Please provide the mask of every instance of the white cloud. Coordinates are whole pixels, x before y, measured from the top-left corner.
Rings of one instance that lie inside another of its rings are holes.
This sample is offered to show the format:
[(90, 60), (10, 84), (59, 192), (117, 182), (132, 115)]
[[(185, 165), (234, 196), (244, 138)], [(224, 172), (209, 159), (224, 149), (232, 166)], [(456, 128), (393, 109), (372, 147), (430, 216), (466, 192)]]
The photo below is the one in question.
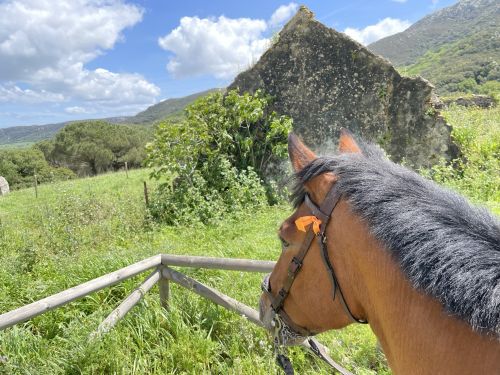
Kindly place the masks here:
[(279, 7), (272, 15), (269, 20), (243, 18), (233, 19), (222, 16), (215, 18), (183, 17), (180, 21), (180, 25), (168, 34), (158, 40), (160, 47), (173, 53), (167, 64), (167, 70), (175, 77), (183, 77), (205, 75), (212, 75), (217, 78), (226, 80), (232, 78), (239, 72), (247, 68), (257, 61), (270, 44), (270, 40), (266, 35), (271, 29), (279, 26), (289, 19), (298, 8), (297, 3), (291, 3)]
[[(51, 102), (56, 96), (60, 101), (76, 99), (106, 102), (119, 101), (150, 104), (159, 93), (159, 88), (148, 82), (139, 74), (113, 73), (103, 69), (87, 70), (84, 65), (111, 48), (123, 38), (122, 31), (141, 21), (144, 12), (139, 7), (125, 3), (121, 0), (8, 0), (0, 4), (0, 84), (4, 81), (4, 90), (9, 90), (9, 101), (44, 99)], [(26, 90), (14, 90), (20, 82), (30, 88)], [(47, 93), (55, 93), (55, 97)]]
[(89, 112), (84, 108), (79, 106), (74, 106), (70, 107), (66, 107), (64, 111), (70, 114), (84, 114)]
[(159, 44), (163, 49), (171, 51), (175, 54), (167, 64), (167, 70), (177, 77), (181, 77), (211, 74), (218, 78), (225, 79), (233, 77), (238, 71), (246, 68), (259, 58), (270, 42), (262, 36), (267, 27), (266, 21), (246, 18), (232, 19), (221, 16), (217, 19), (201, 19), (197, 17), (182, 17), (179, 26), (167, 35), (159, 39)]
[(9, 84), (1, 85), (0, 83), (0, 103), (17, 102), (28, 104), (34, 104), (46, 102), (59, 102), (64, 100), (64, 95), (56, 93), (47, 91), (42, 89), (42, 90), (23, 89), (14, 84)]
[(278, 8), (272, 15), (269, 21), (269, 26), (274, 27), (282, 25), (284, 22), (288, 21), (288, 19), (296, 13), (298, 8), (298, 4), (292, 2), (287, 5), (283, 5)]
[(408, 1), (406, 0), (391, 0), (394, 2), (402, 3), (406, 3)]
[(142, 12), (139, 8), (116, 1), (68, 0), (12, 0), (0, 4), (0, 58), (2, 65), (0, 72), (0, 79), (7, 80), (29, 79), (31, 75), (44, 68), (59, 65), (67, 65), (77, 62), (86, 63), (100, 54), (102, 50), (112, 48), (121, 37), (122, 30), (135, 24), (141, 20)]
[(348, 35), (352, 38), (364, 45), (367, 45), (380, 39), (397, 33), (403, 31), (411, 25), (410, 21), (391, 18), (386, 18), (376, 23), (378, 24), (368, 26), (362, 29), (350, 28), (345, 28), (344, 33)]

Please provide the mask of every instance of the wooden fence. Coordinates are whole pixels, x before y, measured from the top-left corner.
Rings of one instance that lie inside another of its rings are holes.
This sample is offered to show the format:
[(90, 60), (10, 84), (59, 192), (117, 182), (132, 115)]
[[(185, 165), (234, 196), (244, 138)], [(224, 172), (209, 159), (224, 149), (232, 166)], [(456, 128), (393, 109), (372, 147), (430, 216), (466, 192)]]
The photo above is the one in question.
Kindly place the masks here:
[[(162, 306), (168, 309), (169, 299), (169, 283), (173, 282), (227, 309), (246, 317), (249, 321), (262, 327), (258, 312), (250, 307), (190, 277), (171, 268), (171, 266), (176, 266), (215, 269), (265, 273), (271, 272), (276, 262), (245, 259), (204, 257), (194, 256), (180, 256), (164, 254), (159, 254), (61, 292), (0, 315), (0, 330), (2, 330), (64, 305), (72, 301), (107, 287), (114, 285), (149, 270), (153, 270), (140, 285), (115, 309), (111, 312), (95, 331), (94, 335), (103, 334), (107, 332), (136, 305), (153, 286), (158, 283), (160, 299)], [(328, 357), (322, 359), (331, 366), (333, 361)], [(314, 340), (315, 345), (325, 352), (324, 347)], [(310, 345), (306, 342), (303, 346), (310, 349)]]

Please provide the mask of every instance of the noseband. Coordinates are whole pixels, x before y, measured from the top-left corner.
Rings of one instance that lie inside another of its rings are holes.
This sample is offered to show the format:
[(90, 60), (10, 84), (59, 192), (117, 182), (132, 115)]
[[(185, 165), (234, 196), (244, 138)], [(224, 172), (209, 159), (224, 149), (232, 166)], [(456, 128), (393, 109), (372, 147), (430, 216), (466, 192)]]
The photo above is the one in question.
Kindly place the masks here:
[[(276, 327), (276, 331), (284, 329), (290, 331), (297, 337), (302, 337), (306, 338), (315, 334), (307, 329), (294, 323), (289, 316), (283, 309), (284, 302), (289, 294), (292, 285), (303, 264), (304, 259), (311, 247), (312, 241), (316, 236), (321, 251), (322, 257), (332, 284), (332, 298), (335, 299), (338, 291), (338, 295), (341, 303), (346, 313), (353, 322), (366, 324), (366, 321), (354, 317), (346, 302), (328, 254), (327, 241), (325, 231), (333, 211), (340, 200), (341, 196), (338, 189), (337, 184), (333, 185), (319, 208), (310, 198), (308, 194), (305, 195), (305, 202), (312, 212), (313, 215), (321, 221), (319, 232), (315, 234), (311, 224), (309, 229), (297, 255), (292, 260), (288, 268), (287, 278), (283, 286), (278, 292), (276, 296), (272, 295), (269, 280), (269, 275), (266, 276), (262, 284), (262, 289), (270, 298), (272, 302), (271, 307), (274, 312), (274, 316), (273, 321)], [(282, 334), (279, 331), (275, 334)], [(277, 344), (283, 344), (282, 341)]]

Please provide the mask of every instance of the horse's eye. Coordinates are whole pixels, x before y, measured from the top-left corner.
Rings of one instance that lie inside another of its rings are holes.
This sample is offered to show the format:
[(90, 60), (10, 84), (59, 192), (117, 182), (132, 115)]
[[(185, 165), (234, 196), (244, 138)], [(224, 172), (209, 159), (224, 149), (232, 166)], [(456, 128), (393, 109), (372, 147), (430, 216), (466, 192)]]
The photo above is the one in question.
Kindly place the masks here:
[(280, 236), (279, 237), (280, 241), (283, 248), (286, 248), (290, 246), (290, 244)]

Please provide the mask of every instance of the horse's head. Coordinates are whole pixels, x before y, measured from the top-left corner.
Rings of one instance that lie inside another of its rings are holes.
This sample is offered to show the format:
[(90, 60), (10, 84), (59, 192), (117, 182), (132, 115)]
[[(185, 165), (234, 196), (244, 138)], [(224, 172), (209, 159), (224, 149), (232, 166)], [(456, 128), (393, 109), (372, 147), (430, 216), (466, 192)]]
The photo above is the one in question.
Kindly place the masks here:
[(277, 346), (299, 344), (309, 335), (343, 327), (352, 322), (369, 322), (378, 338), (395, 373), (498, 373), (500, 362), (500, 323), (498, 290), (499, 250), (500, 227), (497, 219), (482, 209), (471, 206), (465, 199), (450, 191), (439, 187), (415, 173), (391, 162), (375, 147), (356, 142), (347, 131), (341, 133), (338, 155), (319, 158), (293, 135), (289, 137), (289, 155), (297, 180), (295, 192), (296, 211), (280, 226), (278, 234), (282, 244), (282, 253), (272, 273), (264, 278), (260, 303), (261, 320), (272, 333)]
[[(283, 222), (279, 229), (278, 234), (282, 248), (282, 253), (272, 273), (265, 278), (262, 287), (264, 292), (260, 301), (260, 309), (261, 319), (267, 328), (273, 332), (281, 344), (292, 345), (298, 344), (310, 335), (336, 328), (341, 328), (354, 321), (364, 322), (365, 314), (356, 293), (356, 280), (352, 269), (353, 263), (349, 258), (348, 249), (356, 243), (355, 233), (351, 233), (343, 224), (343, 217), (346, 210), (346, 204), (335, 189), (336, 176), (330, 173), (323, 173), (304, 183), (305, 196), (293, 214)], [(290, 134), (288, 146), (289, 156), (294, 170), (297, 174), (307, 165), (316, 160), (316, 155), (294, 135)], [(348, 131), (342, 131), (339, 144), (339, 153), (361, 153), (360, 148)]]

